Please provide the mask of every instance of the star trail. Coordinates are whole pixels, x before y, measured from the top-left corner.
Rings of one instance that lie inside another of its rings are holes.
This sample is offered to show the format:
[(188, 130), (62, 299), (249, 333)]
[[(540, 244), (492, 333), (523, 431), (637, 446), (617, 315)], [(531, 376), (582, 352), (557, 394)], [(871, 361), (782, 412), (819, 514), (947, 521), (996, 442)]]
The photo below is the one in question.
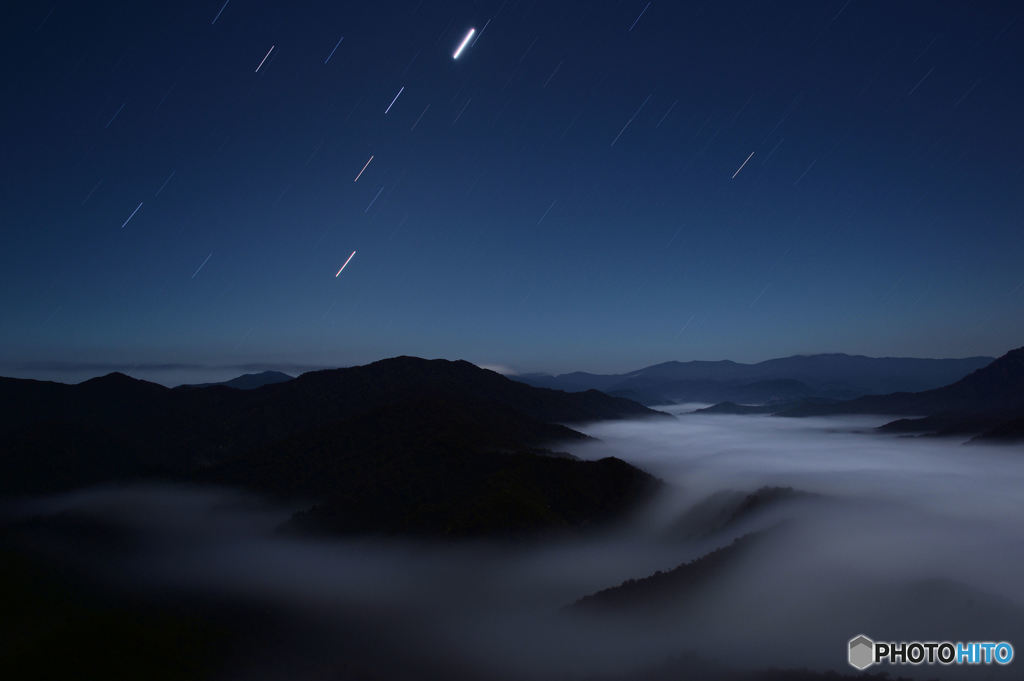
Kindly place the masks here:
[[(470, 359), (530, 371), (616, 371), (673, 359), (755, 360), (807, 351), (927, 356), (994, 355), (1024, 339), (1024, 299), (1019, 274), (1024, 255), (1024, 129), (1018, 124), (1024, 89), (1013, 65), (1024, 63), (1024, 22), (1013, 3), (701, 3), (392, 2), (283, 4), (218, 1), (155, 6), (147, 3), (18, 4), (4, 21), (5, 129), (2, 272), (7, 332), (0, 344), (3, 374), (35, 376), (31, 367), (53, 360), (223, 364), (241, 362), (339, 366), (403, 354)], [(324, 285), (328, 273), (355, 247), (364, 266), (349, 271), (342, 287)]]

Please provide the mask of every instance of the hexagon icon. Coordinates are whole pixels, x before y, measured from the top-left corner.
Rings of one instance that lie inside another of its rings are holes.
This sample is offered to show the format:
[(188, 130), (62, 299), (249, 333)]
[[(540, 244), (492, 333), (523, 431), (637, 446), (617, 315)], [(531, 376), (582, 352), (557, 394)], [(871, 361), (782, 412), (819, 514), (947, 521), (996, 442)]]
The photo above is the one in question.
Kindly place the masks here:
[(859, 635), (848, 641), (848, 660), (849, 664), (858, 670), (863, 670), (873, 664), (873, 651), (874, 643), (871, 639), (864, 635)]

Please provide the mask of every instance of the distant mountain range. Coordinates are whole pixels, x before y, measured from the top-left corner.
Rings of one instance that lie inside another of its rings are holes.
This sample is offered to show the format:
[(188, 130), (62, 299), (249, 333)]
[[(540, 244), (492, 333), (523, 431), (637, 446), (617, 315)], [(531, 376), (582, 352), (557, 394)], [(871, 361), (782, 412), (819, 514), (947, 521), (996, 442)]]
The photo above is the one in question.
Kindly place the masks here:
[[(234, 485), (305, 504), (290, 522), (290, 528), (308, 532), (508, 536), (544, 532), (575, 532), (613, 521), (651, 495), (660, 482), (617, 458), (585, 463), (550, 450), (550, 444), (586, 438), (564, 424), (635, 417), (671, 418), (631, 400), (597, 391), (569, 392), (528, 385), (466, 362), (399, 357), (359, 367), (309, 372), (297, 378), (274, 372), (244, 376), (221, 384), (168, 388), (115, 373), (74, 385), (0, 377), (0, 495), (24, 495), (68, 490), (94, 484), (154, 479)], [(761, 406), (721, 403), (708, 411), (795, 416), (850, 413), (908, 416), (882, 427), (895, 433), (976, 434), (983, 441), (1024, 440), (1024, 347), (935, 388), (842, 400), (818, 395), (824, 392), (936, 381), (982, 362), (983, 358), (956, 360), (877, 359), (839, 355), (795, 357), (749, 365), (726, 362), (666, 363), (618, 377), (571, 374), (548, 381), (577, 389), (595, 381), (606, 389), (640, 396), (651, 402), (728, 393), (761, 399)]]
[(869, 395), (850, 400), (796, 400), (758, 406), (721, 403), (702, 411), (712, 413), (732, 413), (736, 414), (767, 413), (791, 417), (842, 414), (865, 414), (898, 415), (908, 417), (884, 425), (881, 430), (891, 432), (954, 435), (978, 434), (977, 441), (1024, 441), (1024, 347), (1011, 351), (964, 377), (943, 387), (917, 392), (897, 392), (884, 395)]
[(594, 391), (572, 394), (528, 386), (466, 362), (399, 357), (359, 367), (306, 373), (298, 378), (244, 390), (224, 386), (168, 388), (116, 373), (75, 385), (6, 378), (0, 379), (0, 495), (17, 495), (62, 491), (93, 484), (145, 479), (159, 479), (237, 485), (287, 499), (307, 499), (306, 509), (293, 517), (293, 529), (322, 532), (444, 535), (515, 535), (542, 532), (572, 532), (612, 520), (649, 496), (660, 484), (651, 476), (615, 458), (586, 463), (545, 449), (550, 443), (585, 438), (563, 423), (646, 416), (671, 418), (636, 403)]
[(992, 357), (973, 357), (958, 359), (875, 358), (842, 354), (796, 355), (752, 364), (723, 361), (666, 362), (623, 374), (605, 375), (579, 372), (559, 375), (523, 374), (512, 378), (535, 386), (571, 391), (595, 389), (650, 405), (691, 402), (717, 402), (730, 401), (742, 404), (794, 401), (809, 398), (850, 399), (865, 395), (928, 390), (948, 384), (991, 362)]
[(223, 386), (231, 388), (246, 390), (252, 390), (267, 385), (293, 380), (294, 377), (278, 371), (264, 371), (257, 373), (250, 373), (242, 375), (230, 380), (219, 382), (196, 384), (185, 384), (177, 387), (184, 388), (203, 388), (215, 386)]

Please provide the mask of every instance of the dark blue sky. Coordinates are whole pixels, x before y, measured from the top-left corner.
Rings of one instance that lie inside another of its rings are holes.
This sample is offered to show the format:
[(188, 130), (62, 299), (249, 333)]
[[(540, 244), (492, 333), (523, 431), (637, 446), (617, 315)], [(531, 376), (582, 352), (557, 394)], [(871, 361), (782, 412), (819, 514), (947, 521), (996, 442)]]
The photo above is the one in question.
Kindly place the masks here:
[[(222, 1), (175, 3), (75, 3), (62, 1), (9, 7), (3, 26), (2, 294), (1, 374), (79, 380), (117, 367), (164, 382), (238, 374), (241, 369), (351, 365), (398, 354), (456, 358), (528, 371), (619, 371), (671, 359), (758, 360), (786, 354), (836, 351), (877, 355), (954, 356), (1001, 353), (1024, 342), (1024, 84), (1024, 21), (1018, 3), (912, 2), (420, 2), (226, 3)], [(487, 26), (457, 61), (451, 55), (468, 29)], [(353, 250), (358, 252), (339, 278), (334, 275)]]

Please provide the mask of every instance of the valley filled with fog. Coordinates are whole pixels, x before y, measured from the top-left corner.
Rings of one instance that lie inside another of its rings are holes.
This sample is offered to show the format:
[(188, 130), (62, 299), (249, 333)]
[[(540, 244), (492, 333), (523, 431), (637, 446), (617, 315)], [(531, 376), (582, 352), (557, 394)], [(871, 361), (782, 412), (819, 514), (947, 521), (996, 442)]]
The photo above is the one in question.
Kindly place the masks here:
[[(211, 676), (227, 679), (378, 677), (537, 679), (605, 679), (727, 676), (735, 670), (781, 667), (847, 672), (845, 642), (861, 632), (877, 640), (1024, 640), (1024, 591), (1018, 570), (1024, 563), (1024, 447), (967, 445), (960, 439), (911, 438), (873, 432), (888, 416), (790, 418), (689, 413), (699, 404), (664, 407), (677, 418), (598, 422), (576, 427), (596, 440), (552, 446), (582, 459), (620, 457), (668, 483), (653, 503), (612, 529), (580, 537), (520, 541), (360, 539), (308, 539), (280, 531), (294, 509), (226, 488), (165, 485), (103, 487), (11, 502), (4, 508), (7, 531), (43, 561), (79, 578), (92, 589), (210, 621), (233, 632), (215, 652)], [(601, 602), (577, 603), (587, 595), (673, 568), (733, 544), (713, 567), (654, 588), (636, 601), (626, 592)], [(1014, 668), (887, 667), (892, 674), (927, 678), (1010, 678)]]

